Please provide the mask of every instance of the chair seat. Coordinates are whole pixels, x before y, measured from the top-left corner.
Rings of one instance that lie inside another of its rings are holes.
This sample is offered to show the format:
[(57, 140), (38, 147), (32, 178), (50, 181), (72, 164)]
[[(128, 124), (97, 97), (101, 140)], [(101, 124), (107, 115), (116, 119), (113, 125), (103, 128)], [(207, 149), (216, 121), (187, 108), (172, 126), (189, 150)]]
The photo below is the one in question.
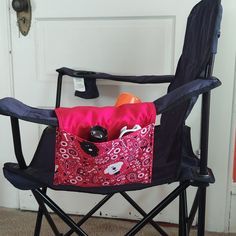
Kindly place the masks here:
[(67, 185), (53, 185), (53, 173), (46, 171), (41, 171), (32, 167), (28, 167), (27, 169), (21, 169), (17, 163), (5, 163), (3, 169), (4, 175), (9, 182), (14, 186), (19, 189), (24, 190), (29, 190), (37, 188), (48, 187), (55, 190), (74, 191), (99, 194), (107, 194), (126, 191), (131, 191), (146, 188), (163, 184), (168, 184), (173, 182), (186, 181), (190, 181), (194, 184), (195, 182), (199, 182), (214, 183), (215, 179), (212, 171), (208, 168), (209, 176), (199, 176), (198, 173), (197, 160), (193, 161), (191, 158), (185, 157), (180, 169), (180, 174), (178, 178), (174, 178), (173, 175), (167, 176), (159, 181), (154, 181), (150, 184), (129, 184), (120, 186), (104, 187), (87, 187), (89, 188)]

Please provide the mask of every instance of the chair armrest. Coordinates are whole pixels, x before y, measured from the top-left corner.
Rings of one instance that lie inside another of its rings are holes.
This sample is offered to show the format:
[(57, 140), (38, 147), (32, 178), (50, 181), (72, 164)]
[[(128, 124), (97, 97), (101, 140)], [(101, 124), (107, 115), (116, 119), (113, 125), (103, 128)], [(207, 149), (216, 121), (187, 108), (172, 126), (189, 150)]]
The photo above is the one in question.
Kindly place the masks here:
[(112, 75), (110, 74), (98, 72), (88, 71), (78, 70), (74, 70), (69, 68), (63, 67), (64, 68), (57, 69), (57, 72), (63, 75), (68, 75), (68, 76), (81, 78), (88, 79), (105, 79), (109, 80), (126, 82), (142, 84), (163, 83), (169, 83), (174, 79), (174, 75), (150, 75), (132, 76)]
[[(211, 79), (198, 79), (190, 82), (176, 89), (154, 101), (157, 110), (157, 114), (160, 114), (191, 98), (199, 95), (217, 87), (221, 85), (221, 82), (216, 78), (212, 77)], [(28, 106), (21, 102), (13, 98), (8, 97), (6, 98), (0, 99), (0, 114), (17, 118), (23, 120), (36, 123), (54, 126), (58, 126), (57, 118), (54, 109), (41, 109)]]
[(155, 107), (156, 105), (157, 114), (160, 114), (169, 110), (183, 102), (188, 100), (201, 94), (209, 91), (221, 85), (221, 81), (214, 77), (209, 78), (211, 79), (197, 79), (190, 82), (174, 90), (154, 101)]
[(13, 98), (7, 97), (6, 98), (0, 99), (0, 114), (16, 118), (23, 120), (40, 124), (42, 124), (54, 126), (58, 126), (58, 122), (54, 110), (48, 109), (41, 109), (28, 106), (21, 102)]

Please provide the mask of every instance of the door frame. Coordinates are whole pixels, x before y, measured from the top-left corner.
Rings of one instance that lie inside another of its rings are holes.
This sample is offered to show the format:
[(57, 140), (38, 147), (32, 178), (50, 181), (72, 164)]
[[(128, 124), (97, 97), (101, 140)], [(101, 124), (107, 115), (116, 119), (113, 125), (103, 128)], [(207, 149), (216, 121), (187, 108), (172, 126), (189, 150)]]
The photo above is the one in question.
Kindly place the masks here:
[(232, 201), (236, 201), (236, 182), (234, 182), (233, 177), (234, 169), (235, 163), (233, 162), (236, 162), (235, 156), (236, 150), (236, 103), (236, 52), (235, 55), (235, 61), (234, 78), (233, 101), (232, 108), (231, 129), (231, 139), (229, 147), (228, 176), (227, 198), (225, 224), (225, 231), (226, 229), (228, 233), (232, 231), (232, 222), (235, 221), (236, 223), (236, 214), (233, 214), (234, 211), (236, 211), (236, 207), (235, 209), (236, 204), (232, 204)]

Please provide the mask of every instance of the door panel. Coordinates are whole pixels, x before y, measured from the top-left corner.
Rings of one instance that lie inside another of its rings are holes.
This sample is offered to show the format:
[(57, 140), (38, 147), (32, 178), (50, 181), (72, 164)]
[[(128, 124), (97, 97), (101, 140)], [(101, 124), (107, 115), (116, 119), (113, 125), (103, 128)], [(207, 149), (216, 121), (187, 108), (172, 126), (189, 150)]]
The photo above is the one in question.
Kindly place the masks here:
[[(64, 66), (80, 69), (93, 70), (126, 75), (157, 74), (173, 74), (182, 49), (186, 20), (190, 10), (197, 0), (181, 0), (181, 7), (178, 0), (152, 0), (148, 1), (140, 0), (121, 0), (117, 1), (103, 0), (64, 0), (58, 1), (54, 0), (48, 1), (44, 0), (38, 1), (32, 1), (33, 16), (31, 30), (27, 37), (20, 37), (17, 30), (15, 13), (11, 11), (12, 43), (13, 50), (14, 84), (16, 98), (32, 106), (54, 107), (55, 101), (55, 92), (57, 75), (55, 69)], [(67, 78), (63, 91), (63, 106), (85, 105), (113, 105), (116, 98), (121, 91), (126, 91), (134, 93), (144, 101), (151, 101), (166, 93), (166, 85), (156, 86), (147, 85), (143, 86), (103, 81), (99, 81), (100, 98), (87, 101), (73, 96), (74, 91), (72, 81)], [(83, 214), (89, 210), (89, 206), (101, 199), (101, 196), (75, 193), (60, 193), (50, 191), (50, 195), (58, 201), (64, 203), (64, 208), (67, 212)], [(117, 195), (113, 200), (103, 207), (96, 215), (135, 219), (141, 218), (128, 204)], [(162, 199), (175, 186), (163, 186), (130, 193), (147, 211), (152, 209), (153, 205)], [(29, 161), (35, 149), (42, 127), (22, 122), (22, 128), (24, 151)], [(177, 211), (178, 201), (163, 211), (158, 220), (176, 223), (178, 215)], [(188, 121), (190, 125), (194, 123), (193, 128), (194, 149), (198, 150), (199, 125), (196, 121), (199, 113), (199, 106), (196, 106), (192, 115)], [(22, 209), (36, 209), (35, 203), (32, 199), (30, 192), (20, 192), (20, 204)], [(188, 196), (192, 199), (193, 192)]]
[[(83, 68), (98, 71), (106, 71), (114, 73), (131, 74), (154, 74), (158, 73), (165, 74), (173, 72), (174, 52), (174, 35), (175, 17), (125, 17), (127, 18), (118, 17), (114, 18), (110, 17), (104, 18), (97, 18), (65, 20), (61, 19), (51, 20), (47, 20), (43, 19), (37, 20), (36, 27), (37, 35), (36, 42), (37, 46), (36, 51), (36, 59), (38, 71), (38, 80), (46, 82), (49, 80), (54, 81), (56, 76), (55, 69), (63, 65), (75, 68)], [(64, 32), (67, 32), (66, 37)]]

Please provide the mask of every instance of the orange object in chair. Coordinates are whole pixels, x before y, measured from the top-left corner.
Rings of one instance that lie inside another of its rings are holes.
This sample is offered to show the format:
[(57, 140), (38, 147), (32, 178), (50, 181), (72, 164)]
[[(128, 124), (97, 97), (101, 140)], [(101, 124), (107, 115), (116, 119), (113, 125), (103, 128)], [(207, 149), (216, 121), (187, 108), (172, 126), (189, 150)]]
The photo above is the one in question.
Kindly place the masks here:
[(124, 104), (133, 103), (141, 103), (141, 100), (136, 96), (130, 93), (124, 92), (126, 93), (121, 93), (118, 97), (116, 102), (115, 105), (117, 107)]

